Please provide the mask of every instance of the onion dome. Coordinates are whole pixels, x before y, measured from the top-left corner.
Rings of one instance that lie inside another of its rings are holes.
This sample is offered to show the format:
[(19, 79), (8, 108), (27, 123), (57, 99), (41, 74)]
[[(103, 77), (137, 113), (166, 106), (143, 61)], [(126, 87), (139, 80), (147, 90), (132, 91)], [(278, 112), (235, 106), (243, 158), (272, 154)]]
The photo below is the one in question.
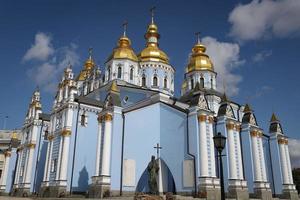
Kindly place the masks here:
[(193, 71), (202, 70), (207, 70), (214, 71), (214, 67), (209, 57), (205, 52), (206, 52), (206, 48), (201, 42), (200, 44), (200, 40), (198, 37), (198, 42), (196, 43), (192, 49), (192, 53), (189, 59), (189, 62), (186, 68), (186, 73)]
[(90, 48), (89, 51), (89, 56), (84, 65), (84, 70), (83, 68), (77, 78), (77, 80), (81, 81), (85, 80), (92, 71), (94, 68), (96, 66), (92, 57), (92, 48)]
[(112, 53), (107, 60), (108, 61), (112, 59), (128, 59), (137, 62), (138, 60), (138, 58), (135, 53), (131, 46), (131, 42), (129, 38), (126, 35), (126, 28), (127, 22), (124, 26), (124, 32), (123, 36), (120, 37), (118, 42), (117, 47), (114, 48)]
[(159, 47), (158, 39), (160, 38), (160, 34), (158, 32), (158, 28), (156, 24), (154, 22), (152, 17), (152, 21), (148, 26), (148, 28), (146, 33), (145, 36), (144, 36), (147, 41), (146, 48), (142, 50), (139, 56), (140, 61), (144, 62), (145, 61), (151, 61), (160, 62), (164, 63), (169, 64), (169, 59), (168, 57)]

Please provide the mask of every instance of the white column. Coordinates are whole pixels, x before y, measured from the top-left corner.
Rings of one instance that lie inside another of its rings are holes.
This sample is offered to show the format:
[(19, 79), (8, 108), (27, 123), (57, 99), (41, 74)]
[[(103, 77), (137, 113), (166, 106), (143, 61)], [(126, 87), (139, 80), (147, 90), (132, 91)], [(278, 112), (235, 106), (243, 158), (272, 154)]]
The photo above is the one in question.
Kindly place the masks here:
[(260, 163), (258, 151), (257, 138), (257, 131), (253, 131), (252, 130), (251, 135), (252, 151), (254, 168), (254, 181), (262, 181), (262, 180), (261, 176), (262, 178)]
[(56, 136), (59, 137), (60, 142), (59, 147), (57, 160), (56, 171), (56, 175), (55, 180), (60, 180), (61, 167), (62, 157), (63, 147), (63, 143), (64, 139), (63, 136)]
[(49, 181), (49, 179), (51, 171), (52, 154), (53, 148), (53, 137), (50, 141), (49, 139), (49, 143), (48, 146), (50, 146), (50, 149), (48, 153), (48, 160), (47, 164), (48, 164), (46, 172), (47, 173), (45, 177), (44, 176), (45, 181)]
[(227, 127), (227, 139), (228, 143), (227, 146), (228, 150), (229, 168), (229, 179), (237, 179), (236, 161), (235, 156), (235, 150), (234, 135), (234, 124), (232, 123), (228, 123), (226, 127)]
[(110, 174), (110, 169), (111, 151), (111, 143), (112, 125), (112, 115), (110, 114), (106, 114), (105, 117), (105, 125), (104, 138), (103, 149), (102, 162), (101, 175), (108, 176), (109, 178)]
[(15, 176), (14, 185), (17, 185), (19, 181), (19, 177), (20, 165), (21, 155), (20, 150), (17, 150), (17, 154), (18, 162), (16, 163), (17, 165)]
[(242, 153), (241, 149), (240, 134), (240, 127), (239, 124), (236, 128), (236, 133), (237, 145), (238, 157), (239, 173), (239, 177), (237, 177), (241, 180), (244, 180), (243, 171)]
[[(65, 181), (66, 179), (67, 181), (67, 175), (68, 163), (69, 147), (70, 143), (70, 139), (71, 131), (67, 130), (64, 130), (62, 133), (63, 141), (61, 163), (59, 180)], [(66, 182), (65, 183), (66, 185)]]
[(28, 146), (28, 150), (29, 152), (28, 157), (27, 168), (25, 178), (25, 184), (29, 184), (31, 183), (31, 179), (33, 166), (34, 152), (35, 148), (35, 144), (29, 144)]
[(3, 173), (1, 179), (1, 188), (0, 188), (1, 190), (5, 190), (6, 188), (6, 184), (8, 172), (10, 162), (11, 152), (6, 151), (8, 152), (5, 153), (5, 157), (4, 168)]
[(198, 116), (199, 126), (199, 133), (200, 157), (200, 177), (207, 177), (208, 175), (208, 162), (207, 155), (208, 151), (207, 153), (206, 128), (206, 115), (201, 114), (201, 115)]
[(51, 151), (51, 146), (52, 142), (51, 140), (51, 136), (48, 136), (48, 140), (49, 140), (47, 148), (46, 159), (44, 172), (43, 181), (44, 182), (48, 180), (48, 171), (50, 164), (50, 158), (49, 160), (51, 152), (50, 149)]
[(213, 125), (214, 119), (213, 121), (213, 116), (210, 116), (209, 119), (209, 133), (210, 143), (210, 147), (211, 163), (211, 175), (212, 177), (216, 177), (215, 159), (215, 153), (214, 148), (215, 150), (213, 139), (214, 133), (213, 129)]
[(98, 119), (98, 127), (97, 144), (96, 159), (95, 172), (95, 176), (99, 176), (100, 164), (101, 147), (102, 131), (102, 116), (99, 116)]
[(288, 169), (289, 178), (289, 182), (290, 184), (294, 184), (293, 182), (292, 169), (291, 165), (289, 152), (288, 145), (288, 141), (286, 138), (285, 146), (286, 154)]
[(261, 161), (262, 180), (265, 182), (267, 182), (266, 166), (265, 161), (264, 151), (263, 147), (262, 134), (263, 133), (259, 132), (259, 137), (257, 138), (259, 141), (259, 149), (261, 156), (260, 163)]
[(289, 184), (288, 167), (286, 160), (288, 159), (286, 159), (285, 146), (285, 140), (283, 139), (279, 139), (278, 141), (279, 145), (280, 157), (281, 166), (282, 170), (283, 182), (283, 184)]

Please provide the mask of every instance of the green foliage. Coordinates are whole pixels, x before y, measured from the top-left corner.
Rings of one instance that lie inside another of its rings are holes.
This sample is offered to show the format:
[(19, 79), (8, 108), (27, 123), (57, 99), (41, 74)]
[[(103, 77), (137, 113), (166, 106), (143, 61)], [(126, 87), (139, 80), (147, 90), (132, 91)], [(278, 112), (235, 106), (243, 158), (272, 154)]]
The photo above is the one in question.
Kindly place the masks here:
[(294, 168), (292, 171), (294, 183), (296, 186), (296, 188), (299, 194), (300, 188), (300, 168)]

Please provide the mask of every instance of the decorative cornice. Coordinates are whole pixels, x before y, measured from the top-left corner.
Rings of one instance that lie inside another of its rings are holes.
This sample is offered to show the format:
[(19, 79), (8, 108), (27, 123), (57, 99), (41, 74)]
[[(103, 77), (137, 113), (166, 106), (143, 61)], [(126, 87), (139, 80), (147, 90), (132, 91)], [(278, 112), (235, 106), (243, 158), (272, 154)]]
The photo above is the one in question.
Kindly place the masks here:
[(282, 138), (278, 138), (278, 144), (286, 144), (287, 146), (288, 142), (288, 139), (281, 137)]
[(207, 116), (203, 114), (200, 114), (198, 117), (198, 121), (201, 122), (205, 122), (207, 118)]
[(233, 130), (235, 128), (235, 124), (231, 122), (232, 123), (227, 123), (226, 126), (228, 130)]
[(46, 138), (50, 141), (52, 141), (54, 139), (54, 135), (50, 134), (52, 135), (50, 135)]
[(72, 135), (71, 134), (71, 130), (65, 129), (61, 131), (61, 135), (64, 137)]
[(213, 116), (209, 116), (208, 119), (209, 123), (214, 123), (214, 117)]
[(11, 151), (5, 151), (4, 155), (6, 156), (4, 157), (11, 157)]
[(103, 121), (104, 116), (98, 115), (98, 118), (97, 119), (99, 123), (102, 123)]
[(112, 121), (113, 117), (112, 118), (112, 114), (106, 113), (104, 116), (104, 120), (107, 121)]
[(36, 144), (33, 143), (29, 143), (28, 145), (27, 143), (27, 147), (31, 149), (35, 148)]
[(262, 137), (263, 133), (260, 131), (256, 130), (252, 130), (250, 133), (251, 136), (254, 137)]

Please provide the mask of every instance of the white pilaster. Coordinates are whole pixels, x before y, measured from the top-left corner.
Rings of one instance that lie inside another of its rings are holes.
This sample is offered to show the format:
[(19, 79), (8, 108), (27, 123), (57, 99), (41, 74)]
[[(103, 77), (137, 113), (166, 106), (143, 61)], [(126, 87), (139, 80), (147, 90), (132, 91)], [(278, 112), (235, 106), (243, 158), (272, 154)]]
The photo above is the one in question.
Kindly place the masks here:
[(97, 143), (96, 159), (95, 172), (95, 176), (99, 176), (100, 165), (101, 146), (102, 132), (102, 117), (99, 116), (98, 121), (98, 128)]
[(262, 135), (262, 133), (259, 133), (260, 136), (257, 138), (259, 141), (259, 149), (261, 157), (260, 161), (261, 163), (262, 179), (265, 182), (267, 182), (267, 177), (266, 168), (265, 159), (263, 147)]
[(35, 144), (29, 144), (28, 147), (29, 154), (28, 155), (28, 160), (26, 173), (25, 178), (25, 184), (29, 184), (31, 183), (31, 179), (33, 166), (33, 161), (35, 146)]
[(208, 177), (208, 161), (207, 156), (208, 154), (207, 150), (207, 146), (206, 123), (206, 115), (202, 114), (198, 116), (199, 126), (199, 133), (200, 157), (200, 177)]
[(289, 151), (288, 146), (288, 142), (286, 139), (285, 147), (287, 162), (288, 167), (289, 181), (290, 184), (294, 184), (293, 182), (292, 169), (291, 165)]
[(214, 134), (213, 129), (213, 125), (214, 119), (213, 121), (213, 116), (210, 116), (209, 119), (209, 133), (210, 143), (210, 147), (211, 163), (211, 175), (212, 177), (216, 177), (215, 158), (216, 158), (215, 155), (213, 138)]
[[(67, 180), (68, 158), (69, 153), (70, 139), (71, 131), (69, 130), (64, 130), (62, 133), (63, 141), (62, 152), (61, 163), (59, 179), (61, 181), (65, 181)], [(64, 182), (62, 183), (66, 185), (66, 182)]]
[(106, 114), (104, 118), (105, 122), (105, 126), (103, 148), (102, 162), (101, 175), (105, 177), (107, 177), (107, 179), (103, 179), (103, 183), (104, 182), (110, 183), (110, 171), (111, 153), (111, 143), (112, 125), (112, 115), (110, 114)]
[(9, 166), (10, 162), (11, 152), (7, 152), (5, 153), (5, 157), (4, 168), (3, 173), (1, 177), (1, 184), (0, 188), (1, 190), (5, 190), (6, 188), (6, 184), (8, 173)]
[(289, 181), (288, 170), (288, 166), (286, 160), (285, 146), (283, 142), (279, 142), (279, 143), (280, 159), (282, 171), (283, 180), (283, 184), (289, 184), (290, 180)]
[(237, 143), (238, 159), (239, 177), (237, 177), (241, 180), (244, 180), (243, 169), (242, 153), (241, 149), (240, 134), (240, 127), (239, 125), (236, 129), (236, 135)]
[(258, 149), (257, 138), (257, 131), (252, 131), (251, 134), (252, 151), (254, 168), (254, 180), (255, 182), (259, 182), (262, 181), (262, 177), (261, 170), (260, 162)]
[(228, 123), (226, 127), (227, 127), (227, 139), (228, 143), (227, 146), (228, 150), (229, 168), (229, 179), (237, 179), (236, 161), (235, 152), (234, 134), (234, 124), (232, 123)]

